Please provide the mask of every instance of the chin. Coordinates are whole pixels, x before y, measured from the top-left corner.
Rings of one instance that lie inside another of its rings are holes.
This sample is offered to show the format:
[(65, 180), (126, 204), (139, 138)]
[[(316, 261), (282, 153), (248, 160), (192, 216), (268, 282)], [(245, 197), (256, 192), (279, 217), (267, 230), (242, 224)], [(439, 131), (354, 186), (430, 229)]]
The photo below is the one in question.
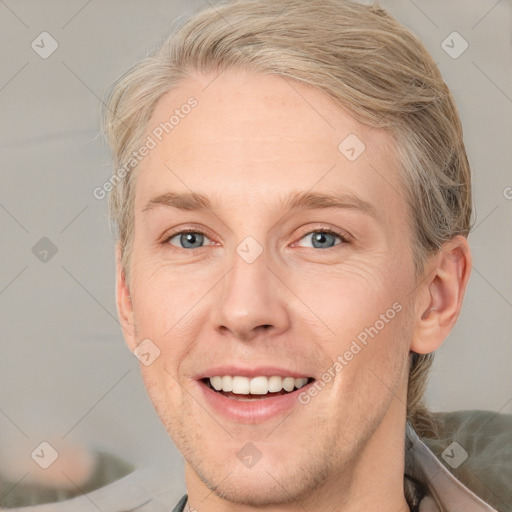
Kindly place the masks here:
[[(290, 476), (281, 474), (275, 475), (263, 468), (256, 472), (255, 469), (242, 472), (232, 473), (222, 481), (217, 482), (217, 478), (212, 479), (207, 475), (198, 475), (207, 487), (220, 498), (236, 504), (260, 507), (282, 505), (296, 501), (307, 494), (310, 486), (305, 482), (294, 481), (294, 485), (290, 486)], [(308, 489), (304, 489), (305, 484)]]
[(186, 458), (190, 469), (217, 497), (232, 503), (257, 507), (285, 505), (294, 502), (305, 500), (326, 481), (331, 471), (328, 457), (323, 459), (308, 458), (307, 463), (298, 453), (295, 459), (291, 453), (285, 459), (261, 460), (251, 468), (244, 467), (239, 461), (212, 459), (200, 461), (196, 454)]

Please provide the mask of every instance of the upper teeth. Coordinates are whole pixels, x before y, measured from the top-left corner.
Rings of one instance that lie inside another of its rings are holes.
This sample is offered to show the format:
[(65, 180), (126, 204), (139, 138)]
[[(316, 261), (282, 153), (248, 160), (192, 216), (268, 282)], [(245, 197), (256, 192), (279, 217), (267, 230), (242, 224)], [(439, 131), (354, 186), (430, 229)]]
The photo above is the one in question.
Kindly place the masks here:
[(209, 379), (211, 386), (218, 391), (232, 392), (236, 394), (254, 394), (263, 395), (272, 392), (278, 392), (283, 389), (289, 392), (295, 388), (299, 389), (307, 383), (308, 379), (304, 378), (283, 377), (275, 376), (270, 377), (262, 376), (251, 378), (240, 376), (214, 376)]

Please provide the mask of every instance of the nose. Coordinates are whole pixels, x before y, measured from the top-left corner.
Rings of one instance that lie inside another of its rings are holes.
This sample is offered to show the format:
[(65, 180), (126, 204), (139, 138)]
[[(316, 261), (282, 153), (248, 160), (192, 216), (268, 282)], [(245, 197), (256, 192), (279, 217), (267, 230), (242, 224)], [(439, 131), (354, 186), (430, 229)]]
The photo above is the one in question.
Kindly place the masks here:
[(245, 341), (250, 341), (261, 335), (276, 335), (288, 329), (290, 325), (287, 295), (289, 291), (283, 283), (283, 279), (278, 277), (275, 270), (268, 267), (264, 251), (255, 261), (249, 263), (237, 254), (234, 255), (232, 268), (222, 281), (216, 302), (213, 308), (212, 318), (215, 328), (223, 334), (230, 334), (240, 340)]

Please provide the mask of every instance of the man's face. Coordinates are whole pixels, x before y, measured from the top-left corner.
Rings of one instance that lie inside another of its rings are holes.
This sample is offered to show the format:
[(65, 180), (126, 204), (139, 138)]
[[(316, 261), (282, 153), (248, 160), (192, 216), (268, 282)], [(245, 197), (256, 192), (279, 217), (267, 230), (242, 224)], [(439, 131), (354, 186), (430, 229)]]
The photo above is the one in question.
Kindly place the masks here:
[[(227, 71), (218, 76), (196, 76), (159, 100), (146, 132), (158, 143), (139, 164), (135, 199), (135, 226), (130, 288), (135, 335), (126, 334), (131, 348), (148, 338), (161, 352), (151, 364), (141, 366), (148, 392), (161, 419), (187, 461), (187, 478), (198, 478), (230, 501), (260, 504), (285, 502), (307, 494), (321, 483), (353, 477), (365, 465), (378, 463), (378, 448), (391, 441), (390, 431), (403, 441), (409, 345), (412, 333), (411, 311), (406, 302), (415, 285), (409, 216), (389, 135), (360, 124), (321, 93), (301, 84), (276, 77)], [(159, 142), (152, 133), (193, 95), (198, 104)], [(165, 204), (161, 196), (169, 194), (204, 194), (212, 207), (186, 210), (184, 201)], [(330, 195), (353, 207), (322, 207), (315, 199), (290, 209), (290, 200), (304, 194)], [(304, 386), (294, 391), (273, 392), (282, 386)], [(215, 391), (221, 382), (229, 391)]]

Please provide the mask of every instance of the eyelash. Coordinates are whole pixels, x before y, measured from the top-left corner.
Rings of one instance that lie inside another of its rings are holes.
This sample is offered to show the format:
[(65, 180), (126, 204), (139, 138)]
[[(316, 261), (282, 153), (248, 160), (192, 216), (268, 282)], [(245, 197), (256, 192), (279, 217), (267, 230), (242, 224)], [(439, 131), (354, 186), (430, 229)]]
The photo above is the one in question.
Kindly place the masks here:
[[(332, 228), (322, 227), (317, 229), (312, 230), (304, 234), (300, 237), (299, 241), (305, 237), (312, 234), (317, 233), (324, 233), (333, 235), (337, 237), (341, 240), (341, 243), (328, 248), (327, 249), (333, 249), (339, 245), (345, 245), (350, 243), (349, 238), (345, 234), (338, 231)], [(170, 234), (171, 235), (166, 236), (162, 243), (164, 245), (171, 245), (169, 242), (171, 239), (178, 235), (189, 233), (197, 234), (202, 235), (210, 239), (211, 239), (209, 235), (205, 233), (200, 230), (191, 228), (187, 228)], [(171, 246), (176, 249), (181, 249), (190, 251), (191, 249), (182, 248)], [(325, 251), (326, 249), (321, 249)]]

